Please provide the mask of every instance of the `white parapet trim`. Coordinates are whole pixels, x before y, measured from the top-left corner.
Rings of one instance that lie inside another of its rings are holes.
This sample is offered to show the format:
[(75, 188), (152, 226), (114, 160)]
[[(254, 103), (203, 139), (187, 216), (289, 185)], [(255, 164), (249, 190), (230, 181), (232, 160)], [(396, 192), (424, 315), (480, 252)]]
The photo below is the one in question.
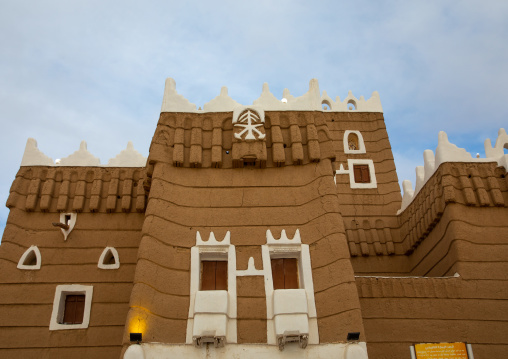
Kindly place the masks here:
[(81, 142), (79, 150), (70, 155), (55, 162), (38, 149), (36, 140), (32, 138), (28, 138), (24, 154), (21, 162), (21, 166), (63, 166), (86, 167), (145, 167), (146, 163), (146, 157), (143, 156), (134, 148), (133, 143), (129, 141), (126, 149), (121, 151), (117, 156), (109, 160), (107, 165), (101, 165), (100, 160), (87, 150), (87, 145), (85, 141)]
[(26, 145), (24, 154), (21, 162), (21, 166), (51, 166), (55, 164), (52, 159), (44, 154), (43, 152), (38, 149), (36, 140), (32, 138), (28, 138)]
[(112, 167), (145, 167), (147, 158), (141, 155), (134, 147), (132, 141), (129, 141), (125, 150), (122, 150), (116, 157), (109, 160), (107, 166)]
[(80, 148), (72, 154), (65, 158), (62, 158), (58, 164), (61, 166), (100, 166), (100, 159), (94, 156), (87, 150), (87, 145), (85, 140), (80, 143)]
[[(265, 111), (313, 111), (336, 112), (349, 112), (353, 111), (362, 112), (383, 112), (379, 95), (377, 91), (373, 92), (371, 98), (367, 100), (362, 96), (358, 99), (349, 91), (347, 96), (343, 101), (337, 96), (335, 101), (331, 99), (324, 90), (321, 95), (317, 78), (309, 81), (309, 90), (301, 96), (297, 97), (291, 95), (288, 89), (284, 89), (282, 99), (278, 99), (270, 92), (268, 84), (264, 83), (260, 97), (253, 102), (253, 105), (258, 106)], [(176, 91), (176, 83), (174, 79), (168, 78), (166, 82), (161, 112), (176, 112), (195, 113), (218, 112), (229, 112), (234, 111), (235, 107), (242, 106), (228, 95), (228, 88), (222, 87), (220, 95), (208, 102), (204, 104), (203, 109), (196, 110), (196, 105), (190, 102)]]
[(428, 149), (423, 152), (424, 166), (420, 166), (416, 167), (416, 186), (414, 190), (410, 181), (406, 180), (403, 181), (403, 197), (401, 207), (397, 214), (403, 212), (416, 196), (428, 180), (442, 163), (451, 162), (463, 162), (476, 163), (497, 162), (498, 166), (504, 167), (508, 171), (508, 155), (504, 155), (504, 148), (508, 148), (508, 135), (503, 127), (498, 130), (498, 137), (493, 148), (490, 139), (486, 139), (484, 143), (486, 158), (475, 158), (463, 148), (461, 148), (449, 142), (448, 136), (444, 131), (440, 131), (438, 135), (438, 145), (434, 155), (433, 151)]
[(339, 343), (321, 344), (315, 345), (309, 344), (306, 349), (302, 349), (295, 343), (287, 345), (283, 351), (279, 351), (276, 346), (263, 344), (230, 344), (220, 348), (207, 347), (197, 348), (190, 345), (180, 344), (144, 343), (130, 345), (123, 357), (125, 359), (147, 359), (170, 358), (205, 359), (233, 358), (252, 359), (268, 358), (281, 359), (309, 359), (313, 358), (322, 359), (368, 359), (367, 351), (365, 342), (360, 342), (356, 343)]

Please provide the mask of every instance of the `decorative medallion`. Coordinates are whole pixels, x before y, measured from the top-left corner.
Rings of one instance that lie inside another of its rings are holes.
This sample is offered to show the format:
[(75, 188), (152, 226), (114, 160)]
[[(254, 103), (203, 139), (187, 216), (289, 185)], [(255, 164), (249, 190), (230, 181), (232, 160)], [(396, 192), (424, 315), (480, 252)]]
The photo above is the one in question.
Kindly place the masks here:
[(239, 139), (250, 140), (260, 140), (264, 139), (266, 135), (257, 128), (259, 127), (263, 128), (263, 122), (260, 117), (258, 113), (251, 109), (247, 109), (241, 113), (234, 125), (243, 129), (239, 132), (234, 134), (235, 138)]

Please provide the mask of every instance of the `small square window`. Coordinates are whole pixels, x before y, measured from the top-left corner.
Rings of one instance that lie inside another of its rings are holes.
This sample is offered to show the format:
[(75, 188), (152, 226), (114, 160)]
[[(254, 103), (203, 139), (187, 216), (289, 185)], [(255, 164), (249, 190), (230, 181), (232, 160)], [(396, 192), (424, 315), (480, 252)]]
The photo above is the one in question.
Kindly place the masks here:
[(56, 289), (49, 329), (52, 330), (79, 329), (88, 328), (89, 324), (93, 291), (93, 286), (75, 285), (59, 285)]
[(354, 174), (354, 179), (356, 183), (371, 183), (369, 166), (367, 165), (355, 165), (353, 166)]
[(299, 289), (298, 267), (298, 263), (296, 258), (278, 258), (276, 259), (271, 259), (272, 274), (274, 290), (281, 289)]
[(227, 273), (228, 261), (201, 261), (201, 290), (205, 291), (208, 290), (227, 290)]

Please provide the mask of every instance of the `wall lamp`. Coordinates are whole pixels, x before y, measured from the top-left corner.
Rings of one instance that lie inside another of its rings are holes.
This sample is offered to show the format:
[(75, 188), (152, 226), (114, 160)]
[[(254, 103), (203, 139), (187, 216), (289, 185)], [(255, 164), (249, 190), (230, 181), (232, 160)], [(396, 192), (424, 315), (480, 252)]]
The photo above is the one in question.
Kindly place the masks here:
[(142, 333), (130, 333), (130, 342), (136, 342), (138, 345), (142, 340)]

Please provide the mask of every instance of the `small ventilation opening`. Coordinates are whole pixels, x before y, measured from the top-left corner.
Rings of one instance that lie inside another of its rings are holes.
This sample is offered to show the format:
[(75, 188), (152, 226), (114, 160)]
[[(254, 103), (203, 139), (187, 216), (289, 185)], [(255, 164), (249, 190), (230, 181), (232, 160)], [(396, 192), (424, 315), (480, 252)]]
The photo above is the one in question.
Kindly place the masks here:
[(322, 103), (322, 109), (323, 111), (327, 111), (331, 110), (331, 104), (326, 100), (325, 99)]
[(256, 158), (253, 157), (243, 158), (243, 163), (244, 167), (255, 167), (256, 165)]
[(347, 104), (348, 110), (352, 111), (356, 110), (356, 104), (354, 100), (349, 100)]
[(32, 250), (26, 257), (23, 263), (23, 265), (30, 266), (35, 266), (37, 263), (37, 258), (35, 253), (36, 252)]
[(71, 219), (71, 215), (70, 214), (66, 214), (64, 218), (65, 223), (64, 221), (65, 226), (66, 225), (69, 225)]
[(111, 265), (116, 264), (116, 261), (114, 256), (110, 249), (108, 251), (104, 257), (103, 264), (106, 265)]

